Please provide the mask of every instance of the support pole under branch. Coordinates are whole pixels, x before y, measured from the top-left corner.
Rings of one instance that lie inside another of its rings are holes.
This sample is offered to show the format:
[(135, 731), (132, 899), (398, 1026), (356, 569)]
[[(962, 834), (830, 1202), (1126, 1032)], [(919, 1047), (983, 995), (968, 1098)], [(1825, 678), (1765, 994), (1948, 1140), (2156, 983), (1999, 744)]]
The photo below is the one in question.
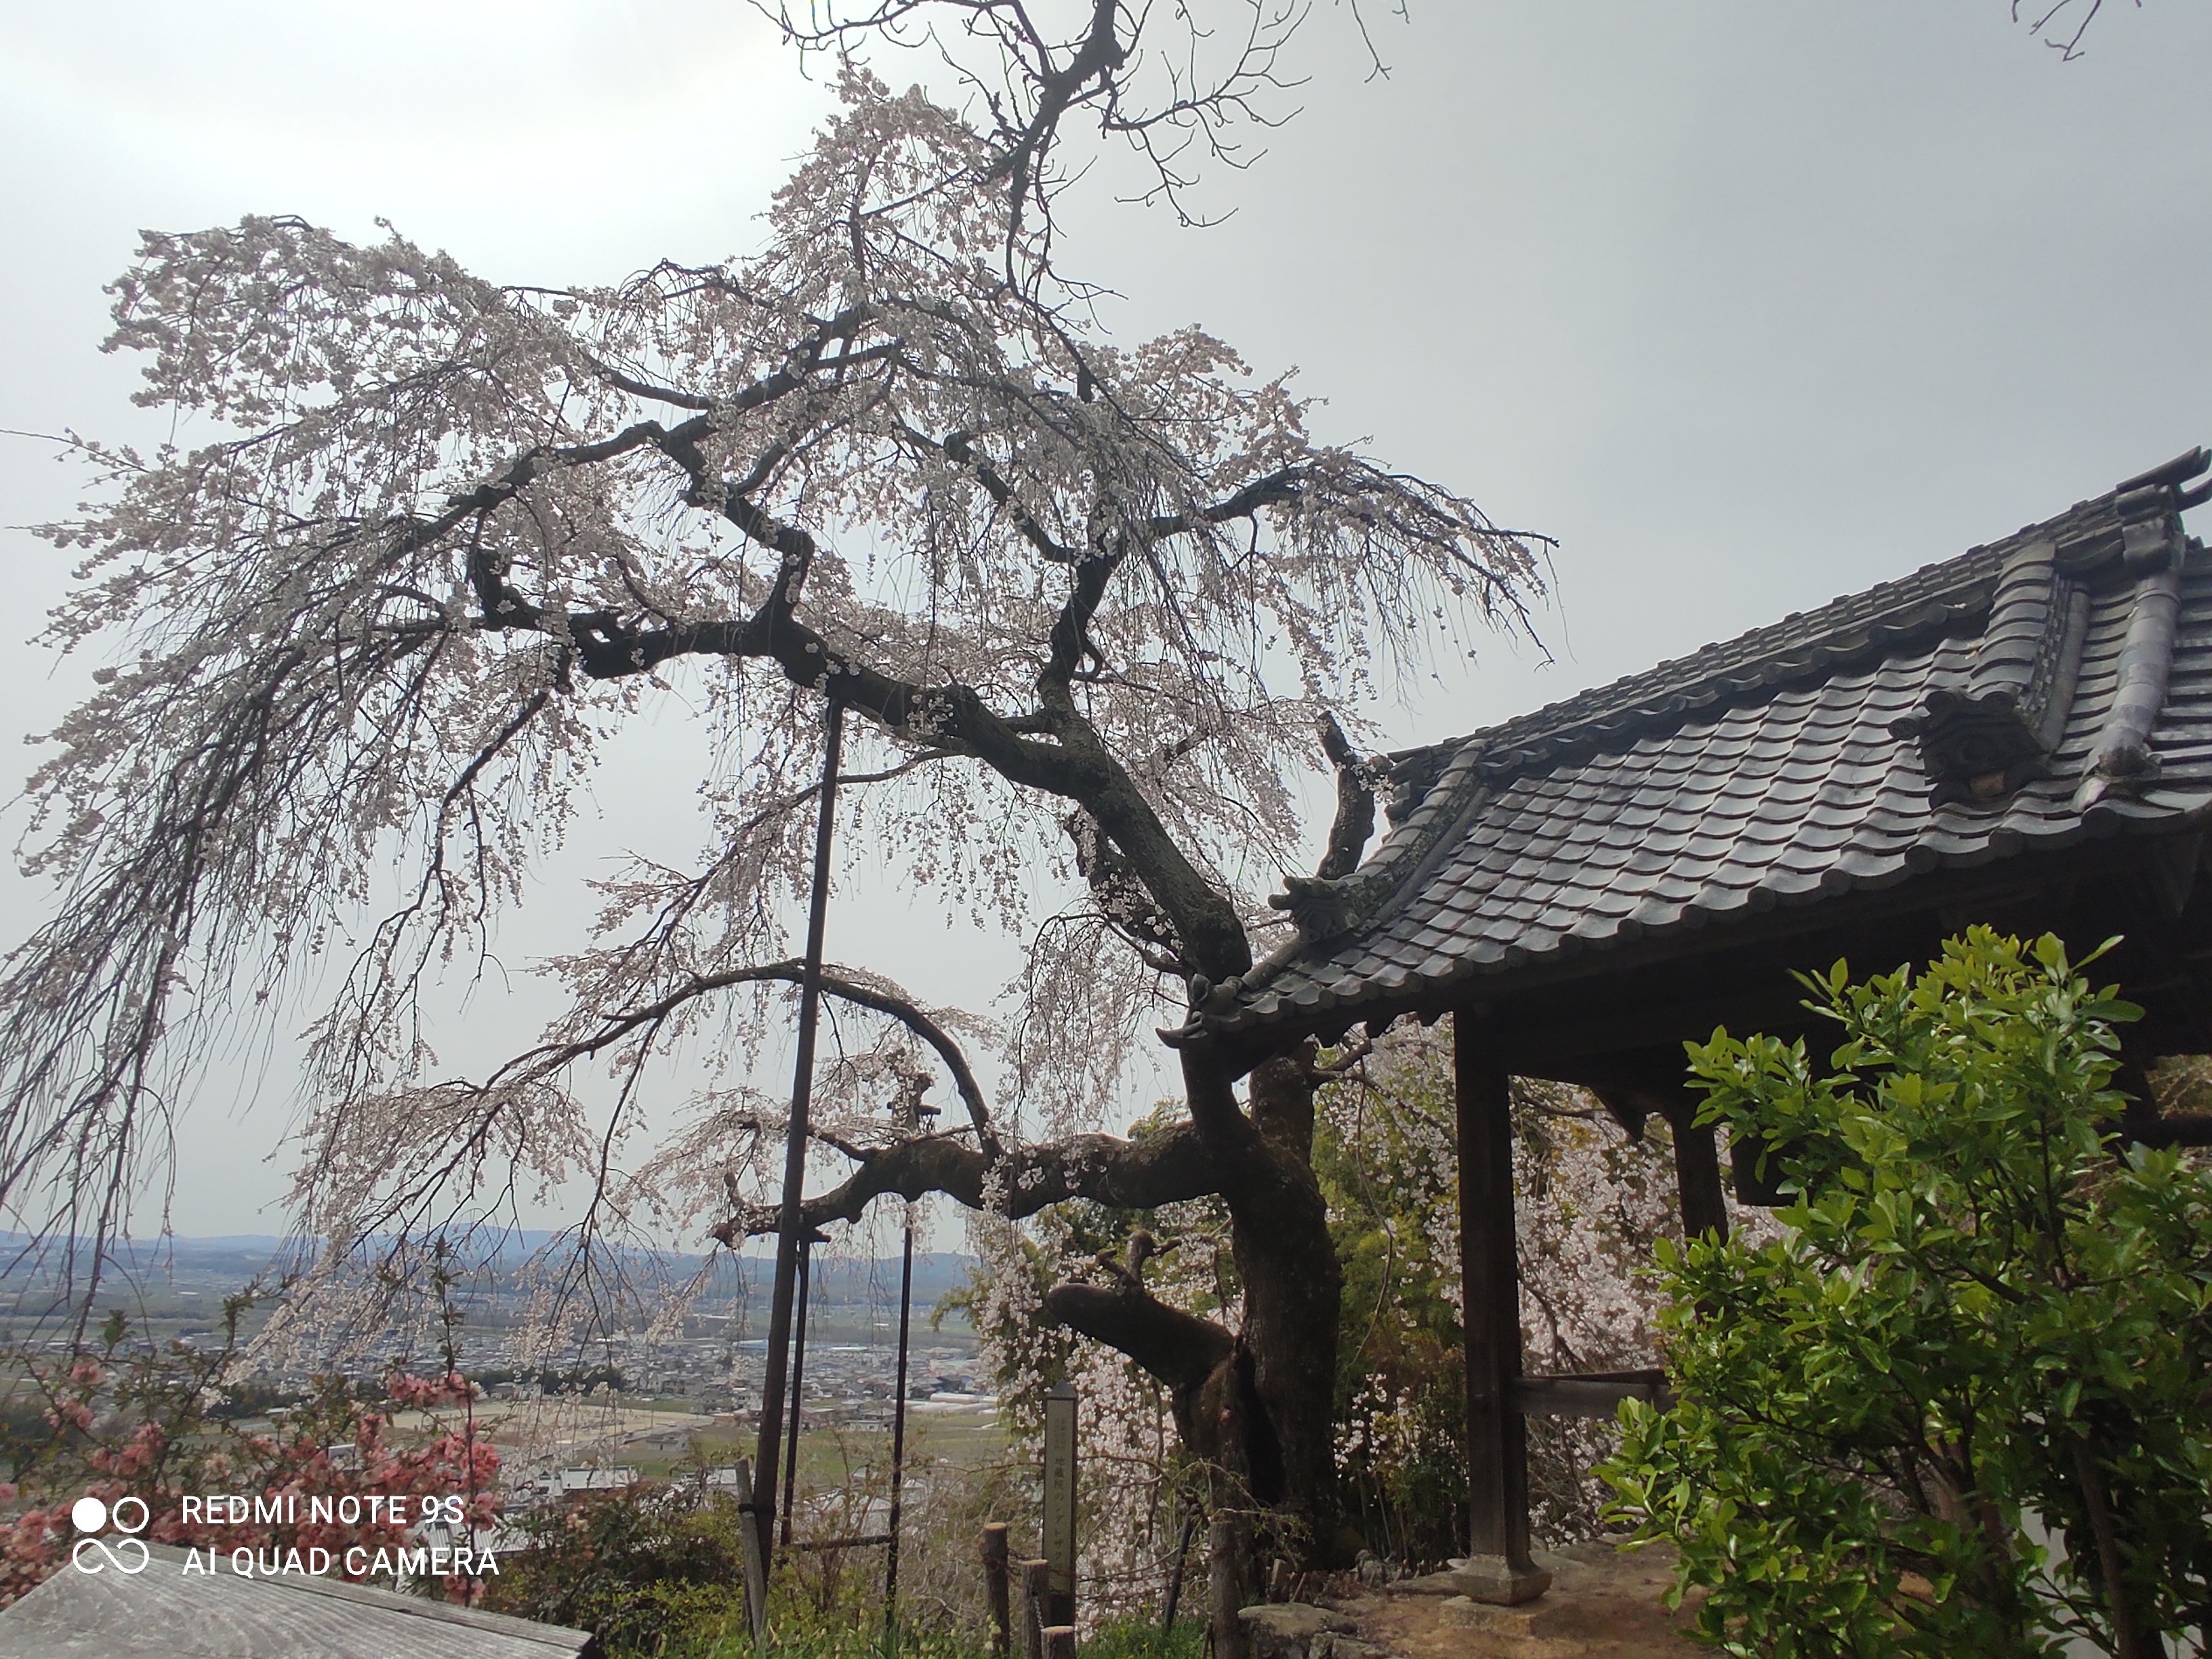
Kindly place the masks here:
[(766, 1578), (773, 1569), (775, 1509), (787, 1359), (803, 1221), (803, 1198), (811, 1085), (818, 1018), (837, 775), (841, 763), (842, 705), (834, 677), (829, 682), (824, 756), (797, 1037), (797, 1050), (778, 1231), (777, 1253), (763, 1389), (753, 1514)]
[[(908, 1202), (904, 1222), (894, 1406), (890, 1514), (890, 1541), (886, 1564), (885, 1613), (887, 1632), (896, 1637), (896, 1628), (908, 1370), (914, 1240), (913, 1206)], [(925, 1120), (939, 1116), (938, 1108), (927, 1104), (922, 1097), (929, 1085), (927, 1074), (916, 1073), (910, 1077), (894, 1111), (900, 1135), (910, 1139), (921, 1134)], [(1005, 1548), (1001, 1528), (1000, 1548)]]
[(809, 1317), (811, 1249), (815, 1243), (827, 1242), (819, 1233), (811, 1229), (801, 1239), (799, 1255), (793, 1348), (789, 1395), (789, 1416), (781, 1504), (781, 1544), (787, 1549), (792, 1547), (796, 1470), (803, 1406), (804, 1370)]
[(901, 1279), (900, 1312), (896, 1370), (890, 1508), (890, 1539), (886, 1564), (885, 1611), (887, 1628), (896, 1630), (908, 1383), (914, 1243), (914, 1232), (910, 1208), (904, 1229)]

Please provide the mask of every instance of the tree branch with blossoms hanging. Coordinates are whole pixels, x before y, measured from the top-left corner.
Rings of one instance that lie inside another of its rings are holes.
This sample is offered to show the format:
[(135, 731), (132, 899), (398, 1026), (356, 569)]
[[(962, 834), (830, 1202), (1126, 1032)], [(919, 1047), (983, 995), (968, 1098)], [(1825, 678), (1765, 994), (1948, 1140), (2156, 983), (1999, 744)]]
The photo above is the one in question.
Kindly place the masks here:
[[(1373, 775), (1345, 726), (1447, 627), (1525, 629), (1539, 562), (1468, 498), (1309, 433), (1311, 403), (1195, 327), (1129, 344), (1108, 338), (1047, 263), (1047, 232), (1007, 193), (1005, 138), (848, 67), (837, 113), (776, 198), (759, 254), (720, 266), (660, 264), (606, 289), (501, 288), (398, 236), (364, 246), (285, 217), (147, 239), (115, 292), (113, 337), (190, 440), (147, 453), (82, 441), (103, 497), (50, 536), (86, 556), (49, 641), (107, 656), (93, 695), (49, 736), (24, 862), (58, 886), (52, 915), (0, 966), (0, 1205), (100, 1267), (213, 1044), (337, 964), (308, 1031), (295, 1206), (334, 1253), (426, 1232), (525, 1188), (589, 1188), (571, 1243), (660, 1214), (745, 1237), (764, 1106), (744, 1090), (704, 1091), (695, 1121), (653, 1149), (645, 1096), (677, 1048), (740, 1073), (782, 1022), (826, 696), (854, 716), (852, 811), (889, 877), (1030, 942), (1028, 965), (996, 1019), (935, 1008), (860, 969), (841, 975), (832, 1001), (879, 1036), (828, 1081), (822, 1129), (855, 1167), (810, 1213), (856, 1218), (872, 1197), (939, 1192), (1011, 1218), (1075, 1195), (1145, 1206), (1212, 1193), (1228, 1205), (1245, 1293), (1238, 1316), (1185, 1353), (1232, 1352), (1249, 1372), (1251, 1433), (1279, 1449), (1287, 1502), (1329, 1548), (1328, 1401), (1337, 1276), (1310, 1159), (1311, 1059), (1270, 1060), (1248, 1085), (1202, 1049), (1181, 1054), (1188, 1121), (1141, 1144), (1092, 1133), (1148, 1013), (1181, 1024), (1184, 988), (1245, 971), (1274, 919), (1263, 890), (1298, 862), (1297, 780), (1322, 744), (1344, 803), (1329, 856), (1355, 862), (1370, 826)], [(568, 1003), (537, 1046), (478, 1080), (449, 1075), (424, 1032), (444, 977), (483, 963), (623, 728), (681, 690), (714, 741), (699, 866), (637, 864), (606, 882), (578, 948), (547, 964)], [(920, 1064), (948, 1078), (969, 1110), (967, 1133), (883, 1137), (864, 1096)], [(1141, 1348), (1163, 1317), (1138, 1301), (1068, 1295), (1050, 1311)], [(989, 1109), (969, 1048), (981, 1041), (1048, 1133)]]

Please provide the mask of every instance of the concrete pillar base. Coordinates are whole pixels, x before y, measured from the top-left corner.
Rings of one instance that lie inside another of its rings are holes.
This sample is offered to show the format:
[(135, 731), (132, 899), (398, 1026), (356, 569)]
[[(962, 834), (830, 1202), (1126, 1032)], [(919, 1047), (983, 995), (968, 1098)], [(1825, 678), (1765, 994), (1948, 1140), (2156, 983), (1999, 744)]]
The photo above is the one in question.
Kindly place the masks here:
[(1488, 1555), (1452, 1560), (1448, 1575), (1454, 1592), (1474, 1601), (1499, 1606), (1516, 1606), (1542, 1595), (1553, 1583), (1550, 1571), (1533, 1565), (1516, 1567), (1503, 1556)]

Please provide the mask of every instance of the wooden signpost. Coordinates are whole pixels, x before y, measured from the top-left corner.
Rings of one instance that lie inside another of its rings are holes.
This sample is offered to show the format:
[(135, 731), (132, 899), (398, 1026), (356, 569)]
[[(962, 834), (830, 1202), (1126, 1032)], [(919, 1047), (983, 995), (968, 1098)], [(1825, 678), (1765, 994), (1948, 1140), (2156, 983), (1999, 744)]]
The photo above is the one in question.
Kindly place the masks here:
[(1077, 1399), (1073, 1386), (1062, 1381), (1048, 1393), (1045, 1403), (1042, 1553), (1050, 1571), (1045, 1622), (1048, 1626), (1073, 1626), (1075, 1622), (1076, 1547)]
[(1020, 1599), (1018, 1614), (1008, 1605), (1010, 1569), (1007, 1524), (995, 1522), (985, 1526), (981, 1553), (996, 1633), (996, 1651), (1004, 1656), (1012, 1646), (1010, 1624), (1017, 1619), (1021, 1626), (1021, 1659), (1075, 1659), (1077, 1397), (1072, 1386), (1062, 1381), (1048, 1393), (1045, 1401), (1042, 1555), (1018, 1563)]

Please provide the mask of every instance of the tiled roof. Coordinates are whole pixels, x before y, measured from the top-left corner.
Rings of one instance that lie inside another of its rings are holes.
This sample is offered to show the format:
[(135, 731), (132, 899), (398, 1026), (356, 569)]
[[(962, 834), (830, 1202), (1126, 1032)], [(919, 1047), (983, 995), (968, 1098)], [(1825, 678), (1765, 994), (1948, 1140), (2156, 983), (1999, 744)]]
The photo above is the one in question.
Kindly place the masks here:
[(1273, 902), (1298, 922), (1298, 937), (1241, 979), (1205, 988), (1194, 1022), (1178, 1035), (1316, 1030), (1436, 1001), (1463, 982), (1648, 939), (2118, 833), (2174, 831), (2212, 814), (2212, 559), (2182, 532), (2179, 514), (2212, 492), (2184, 486), (2212, 463), (2200, 450), (2002, 541), (1453, 742), (1393, 757), (1392, 830), (1366, 862), (1342, 880), (1296, 879)]

